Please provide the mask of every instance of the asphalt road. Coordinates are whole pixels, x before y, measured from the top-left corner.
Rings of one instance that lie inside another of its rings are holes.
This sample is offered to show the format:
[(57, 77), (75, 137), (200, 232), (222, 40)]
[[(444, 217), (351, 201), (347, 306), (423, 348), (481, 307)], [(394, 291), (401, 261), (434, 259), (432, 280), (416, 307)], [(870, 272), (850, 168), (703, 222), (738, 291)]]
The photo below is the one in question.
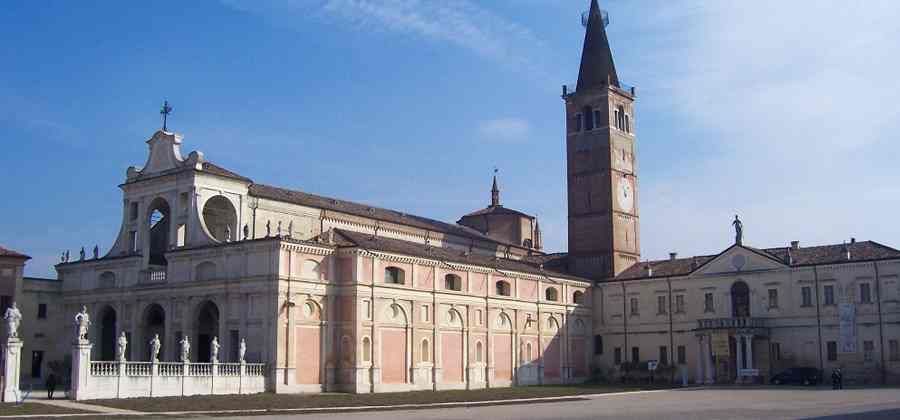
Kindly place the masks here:
[(682, 419), (863, 419), (867, 420), (900, 419), (900, 389), (858, 389), (835, 391), (828, 389), (809, 389), (798, 387), (783, 387), (775, 389), (694, 389), (663, 391), (626, 395), (598, 396), (576, 401), (464, 408), (452, 408), (351, 413), (278, 415), (264, 417), (280, 419), (295, 418), (304, 420), (325, 419), (405, 420), (409, 419), (450, 420), (494, 420), (595, 419), (645, 419), (649, 420)]

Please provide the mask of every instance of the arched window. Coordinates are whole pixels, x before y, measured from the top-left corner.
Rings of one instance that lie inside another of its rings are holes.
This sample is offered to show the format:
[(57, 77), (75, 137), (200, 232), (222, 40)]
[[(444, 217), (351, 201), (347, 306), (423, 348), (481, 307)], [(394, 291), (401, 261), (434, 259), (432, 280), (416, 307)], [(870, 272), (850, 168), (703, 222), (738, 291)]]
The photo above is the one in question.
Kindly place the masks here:
[(557, 301), (558, 299), (558, 293), (556, 289), (551, 287), (550, 287), (545, 290), (545, 297), (547, 301)]
[(593, 110), (591, 106), (584, 106), (582, 114), (585, 122), (584, 127), (585, 131), (593, 130), (595, 122), (594, 119), (594, 114)]
[(581, 291), (575, 291), (573, 294), (572, 299), (573, 303), (578, 304), (583, 304), (584, 302), (584, 293)]
[(421, 361), (424, 362), (429, 362), (430, 360), (429, 354), (430, 352), (430, 347), (428, 339), (423, 339), (421, 343)]
[(748, 285), (742, 281), (735, 282), (731, 288), (731, 294), (733, 314), (734, 317), (750, 317), (750, 291)]
[(369, 337), (364, 337), (362, 341), (363, 351), (363, 356), (362, 354), (363, 362), (370, 362), (371, 360), (371, 341)]
[(98, 288), (112, 288), (116, 287), (116, 281), (115, 274), (112, 272), (108, 271), (101, 274), (98, 279)]
[(317, 261), (313, 260), (304, 260), (302, 268), (302, 273), (303, 277), (307, 278), (320, 279), (320, 265)]
[(447, 274), (445, 277), (445, 289), (449, 290), (460, 291), (462, 290), (461, 280), (460, 276), (453, 274)]
[(204, 281), (211, 280), (216, 278), (216, 265), (211, 262), (203, 262), (196, 267), (195, 274), (195, 279), (198, 281)]
[(170, 208), (168, 203), (163, 198), (157, 198), (151, 202), (151, 204), (148, 209), (149, 238), (150, 238), (149, 265), (167, 265), (167, 261), (164, 254), (169, 251), (169, 236)]
[(615, 119), (616, 128), (620, 130), (625, 130), (626, 122), (626, 118), (624, 106), (620, 105), (616, 106), (615, 114), (616, 118)]
[(395, 267), (387, 267), (385, 270), (385, 283), (392, 284), (405, 284), (405, 274), (403, 270), (399, 268)]
[(496, 295), (503, 296), (510, 296), (511, 294), (511, 288), (509, 283), (505, 281), (501, 280), (496, 282)]
[(483, 360), (483, 347), (482, 343), (479, 341), (477, 342), (476, 343), (476, 362), (481, 363)]

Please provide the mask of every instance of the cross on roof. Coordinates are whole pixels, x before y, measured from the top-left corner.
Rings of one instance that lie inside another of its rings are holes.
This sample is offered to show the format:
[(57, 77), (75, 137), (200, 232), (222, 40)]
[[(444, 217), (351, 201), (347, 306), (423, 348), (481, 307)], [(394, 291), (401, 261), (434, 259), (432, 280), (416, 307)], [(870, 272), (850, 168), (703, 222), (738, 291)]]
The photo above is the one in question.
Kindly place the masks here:
[(162, 129), (163, 131), (167, 131), (167, 119), (168, 115), (172, 112), (173, 108), (169, 105), (167, 100), (165, 100), (163, 105), (160, 111), (160, 113), (163, 117), (163, 124)]

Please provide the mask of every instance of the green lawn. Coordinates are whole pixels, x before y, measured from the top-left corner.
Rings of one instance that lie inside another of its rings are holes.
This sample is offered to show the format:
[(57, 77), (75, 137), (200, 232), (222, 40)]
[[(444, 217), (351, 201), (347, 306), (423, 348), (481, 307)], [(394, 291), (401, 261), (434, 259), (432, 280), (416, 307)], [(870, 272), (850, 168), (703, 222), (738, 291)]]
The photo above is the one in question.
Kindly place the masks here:
[(35, 415), (45, 415), (68, 414), (89, 413), (86, 411), (63, 408), (44, 404), (27, 402), (21, 405), (16, 405), (12, 403), (0, 403), (0, 416), (12, 416)]
[(131, 410), (150, 412), (185, 411), (244, 410), (277, 409), (294, 409), (330, 407), (383, 406), (403, 404), (421, 404), (451, 402), (470, 402), (496, 400), (507, 400), (527, 398), (568, 396), (653, 389), (659, 389), (663, 387), (639, 386), (578, 385), (564, 386), (541, 386), (500, 388), (466, 391), (420, 391), (396, 393), (364, 394), (354, 394), (334, 393), (310, 395), (273, 394), (205, 396), (183, 397), (149, 398), (85, 401), (87, 403)]

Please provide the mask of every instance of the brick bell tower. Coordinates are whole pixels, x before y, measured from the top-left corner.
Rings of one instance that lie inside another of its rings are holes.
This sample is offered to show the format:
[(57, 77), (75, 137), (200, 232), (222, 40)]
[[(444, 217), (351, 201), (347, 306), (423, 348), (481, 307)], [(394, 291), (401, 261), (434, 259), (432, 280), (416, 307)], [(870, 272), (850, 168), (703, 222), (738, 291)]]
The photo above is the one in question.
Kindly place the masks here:
[(568, 210), (568, 269), (573, 274), (597, 280), (613, 277), (640, 260), (639, 224), (634, 125), (634, 109), (635, 89), (619, 82), (605, 29), (606, 20), (596, 0), (592, 0), (589, 11), (583, 18), (586, 28), (578, 81), (574, 92), (564, 85), (562, 94), (566, 109), (566, 131)]

